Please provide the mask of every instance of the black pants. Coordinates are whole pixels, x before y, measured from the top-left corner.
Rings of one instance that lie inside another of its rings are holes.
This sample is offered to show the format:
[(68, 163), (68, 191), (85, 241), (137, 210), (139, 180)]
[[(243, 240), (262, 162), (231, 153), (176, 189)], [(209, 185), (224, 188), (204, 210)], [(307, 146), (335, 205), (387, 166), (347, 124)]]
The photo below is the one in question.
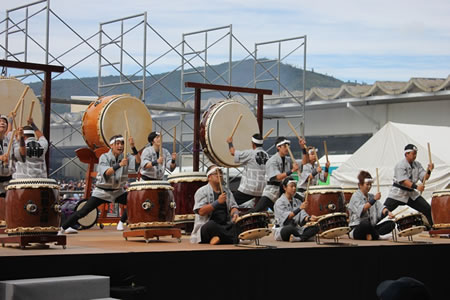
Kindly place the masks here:
[[(92, 196), (80, 210), (75, 212), (62, 224), (62, 229), (66, 229), (75, 225), (79, 219), (84, 217), (97, 207), (102, 204), (106, 203), (110, 203), (109, 202), (96, 197)], [(116, 201), (114, 202), (126, 205), (127, 203), (127, 192), (126, 192), (114, 200)], [(127, 214), (126, 212), (122, 215), (121, 220), (122, 222), (126, 222), (127, 218)]]
[[(421, 196), (420, 196), (415, 200), (411, 200), (413, 199), (409, 198), (407, 203), (406, 204), (407, 205), (425, 215), (431, 227), (433, 224), (431, 212), (431, 207), (425, 199)], [(391, 198), (387, 198), (384, 204), (389, 211), (392, 211), (399, 206), (404, 205), (406, 205), (402, 202)]]
[(297, 237), (301, 237), (301, 241), (306, 241), (318, 233), (319, 229), (318, 230), (318, 226), (310, 226), (305, 228), (301, 234), (298, 227), (292, 224), (288, 224), (290, 225), (283, 226), (283, 227), (280, 232), (281, 237), (283, 241), (289, 241), (290, 236), (291, 234)]
[(249, 195), (241, 192), (237, 190), (238, 191), (233, 192), (233, 196), (237, 204), (240, 205), (254, 198), (258, 200), (260, 197)]
[(384, 222), (375, 226), (371, 224), (369, 219), (363, 219), (360, 224), (354, 227), (353, 236), (354, 239), (359, 240), (366, 240), (367, 233), (371, 235), (373, 240), (378, 240), (380, 235), (384, 235), (390, 233), (395, 227), (395, 222), (390, 220)]
[(265, 196), (262, 196), (253, 208), (248, 211), (248, 213), (261, 212), (263, 212), (266, 211), (269, 207), (272, 211), (275, 203), (269, 198)]
[(236, 224), (232, 223), (220, 224), (212, 220), (211, 219), (201, 227), (201, 243), (209, 243), (214, 236), (219, 236), (221, 244), (234, 244), (238, 243), (238, 237)]

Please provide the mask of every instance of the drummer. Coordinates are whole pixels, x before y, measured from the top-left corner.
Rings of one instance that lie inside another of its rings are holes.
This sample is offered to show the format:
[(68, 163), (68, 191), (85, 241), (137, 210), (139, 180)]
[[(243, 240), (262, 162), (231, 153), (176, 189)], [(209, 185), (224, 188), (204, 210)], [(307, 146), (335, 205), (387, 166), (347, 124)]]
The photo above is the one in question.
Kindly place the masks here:
[(9, 144), (12, 140), (11, 126), (12, 120), (5, 115), (0, 114), (0, 197), (5, 197), (6, 192), (5, 188), (8, 184), (10, 179), (12, 178), (11, 173), (11, 168), (10, 159), (7, 154), (7, 151)]
[(47, 171), (45, 157), (46, 153), (48, 150), (48, 142), (43, 134), (35, 124), (32, 118), (27, 121), (28, 125), (20, 128), (19, 127), (18, 134), (19, 143), (13, 143), (14, 149), (13, 153), (15, 160), (15, 171), (12, 176), (14, 178), (47, 178)]
[(349, 225), (351, 229), (349, 234), (350, 238), (360, 240), (376, 240), (386, 238), (395, 227), (395, 222), (391, 220), (387, 220), (378, 224), (377, 223), (382, 219), (387, 216), (392, 220), (395, 216), (379, 201), (381, 197), (381, 193), (376, 193), (375, 195), (369, 192), (372, 186), (373, 180), (371, 174), (365, 171), (361, 171), (358, 176), (358, 189), (352, 196), (348, 204), (349, 218)]
[(308, 149), (304, 149), (304, 154), (310, 158), (307, 160), (303, 160), (303, 167), (301, 175), (299, 179), (298, 186), (297, 188), (299, 193), (304, 197), (304, 192), (306, 191), (308, 183), (308, 179), (310, 185), (318, 185), (320, 179), (322, 182), (326, 182), (328, 177), (328, 173), (330, 165), (330, 161), (327, 161), (323, 170), (319, 164), (318, 165), (316, 154), (313, 147), (309, 146)]
[(289, 176), (283, 179), (282, 184), (285, 191), (275, 203), (274, 208), (275, 222), (274, 236), (276, 240), (281, 241), (299, 242), (306, 241), (318, 233), (318, 227), (316, 226), (303, 227), (308, 222), (314, 222), (319, 219), (315, 215), (309, 216), (305, 209), (306, 204), (299, 199), (295, 198), (297, 182), (291, 177)]
[(195, 219), (193, 230), (191, 234), (191, 243), (209, 243), (213, 245), (219, 244), (234, 244), (238, 242), (236, 225), (236, 221), (239, 216), (238, 206), (234, 199), (233, 195), (227, 188), (223, 187), (223, 193), (221, 193), (222, 170), (217, 165), (211, 165), (207, 170), (208, 184), (198, 189), (194, 195), (195, 201), (194, 207)]
[(264, 141), (261, 134), (257, 133), (252, 136), (252, 149), (244, 150), (235, 150), (232, 137), (228, 137), (227, 140), (229, 147), (230, 154), (234, 157), (234, 162), (241, 164), (244, 168), (239, 186), (237, 191), (233, 192), (233, 195), (238, 205), (240, 205), (253, 198), (259, 199), (261, 196), (265, 186), (265, 165), (269, 158), (267, 152), (263, 150), (262, 146)]
[[(141, 155), (140, 173), (143, 180), (163, 180), (166, 168), (172, 171), (176, 168), (176, 160), (177, 156), (175, 152), (171, 154), (167, 149), (161, 147), (161, 136), (159, 132), (154, 131), (149, 134), (148, 139), (150, 144), (144, 149)], [(161, 148), (162, 150), (163, 154), (159, 153)]]
[[(111, 138), (109, 143), (111, 148), (108, 152), (101, 155), (98, 162), (97, 171), (96, 185), (90, 198), (80, 210), (75, 212), (63, 223), (59, 234), (68, 233), (74, 233), (78, 232), (73, 227), (79, 219), (84, 217), (101, 204), (114, 202), (127, 205), (127, 193), (124, 187), (128, 180), (128, 169), (140, 163), (140, 155), (135, 149), (134, 141), (132, 137), (129, 138), (130, 145), (133, 150), (132, 156), (129, 153), (125, 159), (123, 154), (124, 148), (124, 139), (122, 135), (116, 135)], [(124, 213), (121, 218), (121, 222), (126, 222), (127, 215)]]
[[(277, 137), (276, 143), (277, 153), (271, 157), (269, 159), (266, 164), (266, 173), (265, 177), (267, 182), (263, 192), (262, 196), (254, 208), (250, 209), (248, 213), (257, 212), (261, 212), (265, 211), (269, 208), (273, 210), (275, 201), (279, 198), (281, 193), (280, 188), (280, 184), (282, 180), (298, 170), (299, 166), (296, 162), (292, 163), (289, 154), (288, 146), (292, 143), (284, 137)], [(304, 145), (304, 139), (299, 142)]]
[[(384, 204), (391, 211), (401, 205), (407, 205), (420, 212), (425, 215), (431, 227), (433, 224), (431, 213), (431, 207), (426, 200), (422, 197), (420, 193), (423, 192), (425, 187), (423, 182), (429, 179), (431, 173), (434, 168), (434, 164), (428, 164), (427, 171), (423, 168), (420, 162), (416, 161), (417, 151), (417, 147), (412, 144), (407, 144), (404, 149), (404, 154), (405, 158), (400, 161), (394, 168), (394, 182), (392, 187)], [(418, 184), (417, 183), (420, 179), (422, 183)]]

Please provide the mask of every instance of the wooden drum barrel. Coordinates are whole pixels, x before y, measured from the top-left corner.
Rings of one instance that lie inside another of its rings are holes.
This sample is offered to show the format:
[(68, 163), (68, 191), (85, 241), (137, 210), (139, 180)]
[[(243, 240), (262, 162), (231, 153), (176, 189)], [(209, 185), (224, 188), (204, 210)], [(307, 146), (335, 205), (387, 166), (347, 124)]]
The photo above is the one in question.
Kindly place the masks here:
[(308, 204), (305, 210), (310, 215), (320, 216), (328, 214), (340, 212), (345, 214), (346, 210), (344, 203), (344, 196), (341, 188), (336, 186), (330, 186), (321, 185), (309, 187), (307, 194), (307, 198)]
[(434, 223), (433, 228), (438, 229), (450, 229), (450, 189), (446, 189), (442, 190), (433, 192), (432, 196), (431, 205), (432, 218)]

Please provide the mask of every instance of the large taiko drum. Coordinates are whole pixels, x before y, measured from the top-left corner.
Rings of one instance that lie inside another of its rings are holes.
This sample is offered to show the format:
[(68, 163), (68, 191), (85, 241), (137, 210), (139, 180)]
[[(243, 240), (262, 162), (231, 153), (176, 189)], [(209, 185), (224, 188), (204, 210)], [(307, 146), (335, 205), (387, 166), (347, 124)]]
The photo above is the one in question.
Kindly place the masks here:
[(320, 238), (333, 239), (346, 234), (350, 231), (350, 227), (348, 226), (347, 215), (344, 213), (330, 213), (332, 214), (327, 214), (321, 217), (317, 222), (319, 229), (318, 234)]
[(55, 180), (44, 178), (34, 178), (32, 179), (17, 179), (11, 180), (7, 188), (6, 201), (6, 217), (7, 229), (4, 231), (10, 235), (29, 235), (52, 234), (57, 234), (60, 226), (60, 212), (61, 210), (59, 200), (59, 186)]
[(2, 228), (6, 226), (6, 219), (5, 217), (6, 213), (6, 209), (5, 198), (4, 197), (0, 197), (0, 228)]
[(450, 189), (443, 189), (445, 190), (437, 191), (433, 192), (432, 196), (431, 205), (432, 218), (434, 223), (433, 228), (438, 229), (450, 229)]
[(345, 213), (346, 211), (344, 200), (344, 196), (341, 188), (336, 186), (331, 186), (320, 185), (316, 186), (310, 186), (307, 193), (307, 198), (308, 204), (305, 210), (310, 215), (320, 216), (333, 213)]
[(421, 213), (413, 213), (401, 217), (396, 219), (396, 223), (398, 232), (399, 237), (410, 236), (415, 235), (420, 233), (425, 230), (426, 230)]
[(171, 174), (168, 178), (168, 182), (173, 186), (173, 191), (174, 199), (176, 203), (175, 216), (175, 223), (193, 223), (195, 219), (195, 215), (193, 209), (195, 202), (194, 196), (197, 190), (201, 187), (207, 184), (208, 180), (205, 172), (185, 172), (181, 173)]
[[(112, 136), (119, 134), (123, 135), (127, 128), (124, 112), (126, 110), (130, 131), (129, 135), (133, 137), (137, 149), (140, 150), (145, 147), (148, 142), (147, 138), (152, 129), (152, 121), (150, 113), (143, 101), (129, 95), (114, 95), (100, 98), (90, 104), (83, 115), (82, 124), (82, 133), (86, 143), (93, 150), (104, 147), (109, 147), (109, 141)], [(132, 150), (128, 148), (128, 154)]]
[(225, 100), (217, 103), (211, 106), (203, 115), (200, 127), (200, 141), (204, 152), (211, 162), (223, 167), (237, 167), (241, 164), (234, 163), (234, 158), (230, 153), (226, 139), (231, 133), (236, 122), (241, 114), (243, 116), (236, 131), (233, 136), (233, 145), (236, 150), (242, 150), (251, 149), (251, 139), (254, 133), (259, 133), (259, 129), (257, 121), (252, 111), (245, 105), (233, 100)]
[(344, 203), (346, 207), (350, 201), (350, 200), (352, 196), (358, 189), (358, 187), (355, 187), (345, 186), (341, 188), (344, 196)]
[(264, 213), (250, 213), (239, 217), (236, 221), (237, 226), (239, 234), (238, 237), (243, 240), (253, 240), (261, 238), (270, 234), (271, 232), (268, 226), (269, 222), (268, 214)]
[(129, 229), (133, 230), (140, 229), (165, 228), (174, 226), (175, 204), (173, 197), (172, 188), (168, 181), (140, 181), (131, 183), (128, 189), (127, 204)]
[[(1, 111), (2, 114), (6, 114), (10, 112), (15, 108), (17, 103), (26, 87), (27, 86), (17, 79), (11, 78), (0, 78)], [(42, 113), (40, 102), (35, 95), (31, 87), (26, 94), (24, 98), (23, 105), (23, 116), (21, 125), (20, 123), (20, 116), (22, 113), (22, 107), (18, 107), (17, 114), (15, 121), (18, 127), (27, 125), (27, 121), (33, 101), (35, 102), (32, 113), (32, 117), (34, 122), (38, 128), (42, 130), (42, 126), (43, 122)]]

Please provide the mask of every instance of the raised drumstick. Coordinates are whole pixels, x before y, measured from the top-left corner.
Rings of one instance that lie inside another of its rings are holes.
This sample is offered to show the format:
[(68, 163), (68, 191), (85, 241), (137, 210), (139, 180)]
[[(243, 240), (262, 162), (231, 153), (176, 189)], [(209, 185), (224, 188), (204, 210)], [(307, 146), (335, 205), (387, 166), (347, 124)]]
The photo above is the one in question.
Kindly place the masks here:
[(323, 141), (324, 149), (326, 157), (326, 161), (329, 162), (328, 155), (327, 145), (326, 141)]
[(31, 106), (28, 118), (29, 120), (32, 116), (32, 115), (35, 103), (35, 102), (34, 98), (31, 103)]
[[(431, 143), (427, 142), (428, 154), (429, 160), (429, 164), (432, 164), (432, 158), (431, 153), (430, 144)], [(424, 178), (423, 185), (425, 186), (426, 181)], [(421, 196), (423, 192), (420, 192)]]
[[(217, 175), (219, 179), (219, 184), (221, 195), (224, 191), (223, 190), (222, 181), (222, 177), (218, 172), (217, 174)], [(215, 171), (217, 172), (219, 171)]]
[(125, 131), (124, 134), (124, 158), (127, 158), (127, 154), (128, 138), (128, 131)]
[(21, 96), (16, 104), (15, 108), (14, 109), (13, 111), (16, 115), (19, 106), (25, 97), (25, 96), (29, 89), (29, 86), (26, 86)]
[(125, 109), (124, 114), (124, 116), (126, 124), (127, 130), (129, 135), (131, 136), (131, 133), (128, 120), (127, 116), (127, 112)]
[(243, 116), (243, 114), (240, 114), (235, 124), (230, 136), (232, 138), (241, 120)]
[(379, 179), (379, 175), (378, 168), (376, 168), (376, 172), (377, 186), (377, 193), (380, 193), (380, 188)]
[(173, 141), (173, 149), (172, 153), (175, 153), (176, 151), (176, 126), (174, 126)]
[(287, 122), (291, 129), (297, 137), (300, 142), (301, 138), (295, 129), (295, 128), (291, 123), (289, 120)]
[(318, 166), (320, 167), (320, 163), (318, 158), (316, 149), (317, 148), (313, 147), (314, 155), (315, 155)]
[(270, 128), (272, 129), (269, 129), (267, 133), (263, 136), (263, 140), (264, 140), (273, 132), (274, 128)]
[(307, 186), (305, 194), (305, 204), (307, 203), (309, 190), (310, 182), (311, 178), (309, 177), (308, 176), (307, 185)]
[[(295, 159), (289, 145), (287, 143), (286, 145), (288, 149), (289, 153), (289, 154), (291, 158), (292, 162), (292, 165), (295, 161)], [(301, 172), (300, 174), (300, 170), (297, 170), (297, 173), (300, 179)]]

